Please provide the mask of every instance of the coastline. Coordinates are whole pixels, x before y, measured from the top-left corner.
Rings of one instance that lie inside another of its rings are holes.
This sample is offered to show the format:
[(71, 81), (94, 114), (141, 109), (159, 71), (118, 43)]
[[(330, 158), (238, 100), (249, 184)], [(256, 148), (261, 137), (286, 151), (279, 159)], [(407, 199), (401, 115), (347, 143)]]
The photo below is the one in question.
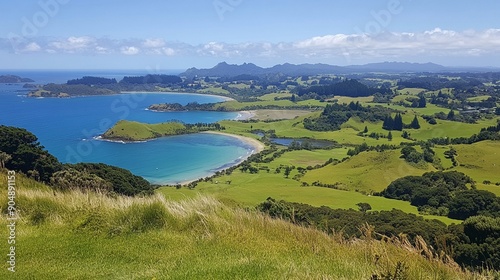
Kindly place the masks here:
[[(213, 169), (209, 176), (213, 176), (216, 172), (224, 170), (239, 164), (244, 161), (250, 156), (256, 153), (258, 153), (265, 149), (265, 145), (261, 142), (252, 138), (239, 135), (215, 131), (206, 131), (201, 133), (214, 134), (226, 136), (235, 138), (253, 147), (252, 151), (244, 157), (240, 159), (226, 165)], [(188, 184), (199, 179), (195, 179), (177, 182), (174, 185), (178, 184), (183, 186)]]
[(253, 147), (254, 149), (252, 153), (250, 154), (258, 153), (264, 150), (265, 146), (263, 143), (255, 139), (249, 137), (238, 135), (227, 133), (216, 131), (205, 131), (199, 133), (205, 133), (222, 135), (235, 138)]
[[(229, 168), (237, 165), (246, 160), (250, 156), (257, 153), (261, 152), (266, 147), (263, 143), (255, 139), (249, 137), (216, 131), (205, 131), (201, 132), (193, 133), (194, 134), (200, 133), (220, 135), (235, 138), (242, 142), (250, 147), (249, 151), (246, 155), (239, 158), (222, 166), (218, 166), (211, 169), (207, 170), (208, 174), (192, 179), (183, 181), (171, 182), (162, 182), (154, 183), (162, 186), (170, 185), (171, 186), (179, 184), (180, 185), (186, 185), (201, 178), (209, 176), (213, 176), (216, 172), (225, 170)], [(143, 141), (127, 141), (106, 139), (101, 136), (97, 136), (92, 139), (99, 141), (103, 141), (120, 144), (138, 143), (142, 143), (155, 140), (158, 138), (156, 138)]]

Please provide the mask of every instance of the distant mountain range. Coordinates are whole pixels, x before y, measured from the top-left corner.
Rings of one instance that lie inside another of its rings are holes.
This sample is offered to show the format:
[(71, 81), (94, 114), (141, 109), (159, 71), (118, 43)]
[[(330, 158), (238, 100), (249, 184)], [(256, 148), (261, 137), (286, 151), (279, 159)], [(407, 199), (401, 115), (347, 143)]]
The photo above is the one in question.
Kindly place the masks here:
[(373, 72), (392, 73), (419, 73), (428, 72), (432, 73), (447, 72), (479, 72), (500, 71), (500, 68), (448, 67), (432, 63), (387, 62), (377, 63), (373, 63), (362, 65), (339, 66), (324, 64), (300, 64), (298, 65), (286, 63), (267, 68), (260, 67), (252, 63), (246, 63), (239, 65), (222, 62), (209, 69), (204, 69), (190, 68), (178, 75), (190, 78), (197, 76), (200, 77), (232, 77), (242, 75), (253, 75), (257, 76), (282, 73), (281, 74), (292, 76), (305, 75), (332, 74), (349, 74)]

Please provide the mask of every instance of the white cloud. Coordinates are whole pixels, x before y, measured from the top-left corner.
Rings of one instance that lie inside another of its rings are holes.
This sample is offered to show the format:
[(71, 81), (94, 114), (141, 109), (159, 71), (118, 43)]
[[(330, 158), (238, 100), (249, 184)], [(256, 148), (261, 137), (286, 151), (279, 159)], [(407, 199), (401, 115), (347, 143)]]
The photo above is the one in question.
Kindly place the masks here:
[(166, 48), (162, 48), (163, 54), (167, 55), (168, 56), (173, 56), (177, 53), (176, 52), (175, 50), (171, 48), (165, 47)]
[(322, 36), (317, 36), (294, 42), (245, 42), (239, 43), (209, 42), (198, 45), (194, 45), (180, 42), (168, 42), (161, 38), (135, 39), (124, 39), (96, 38), (87, 36), (62, 38), (37, 37), (31, 38), (0, 39), (0, 51), (23, 53), (63, 53), (91, 55), (103, 55), (108, 54), (166, 56), (236, 58), (249, 60), (261, 58), (265, 59), (272, 58), (287, 61), (302, 57), (312, 60), (321, 61), (326, 58), (347, 57), (354, 59), (388, 58), (403, 59), (413, 58), (417, 59), (422, 56), (457, 57), (463, 57), (467, 58), (497, 56), (500, 49), (500, 29), (490, 29), (479, 31), (472, 30), (458, 31), (436, 28), (431, 30), (419, 32), (383, 32), (375, 34), (329, 34)]
[(125, 46), (121, 48), (121, 53), (127, 55), (135, 55), (139, 53), (139, 49), (137, 47), (129, 46)]
[(60, 40), (49, 42), (48, 46), (56, 50), (60, 50), (68, 53), (83, 52), (94, 48), (96, 44), (96, 39), (91, 37), (85, 36), (83, 37), (70, 37), (64, 40)]
[(440, 55), (467, 55), (481, 53), (481, 54), (496, 53), (500, 48), (500, 30), (496, 29), (491, 29), (479, 32), (473, 31), (459, 32), (437, 28), (436, 29), (419, 33), (403, 33), (387, 32), (373, 35), (365, 34), (358, 34), (348, 35), (342, 34), (321, 36), (308, 39), (295, 43), (294, 47), (301, 50), (305, 53), (313, 53), (333, 54), (339, 51), (346, 52), (350, 54), (370, 56), (404, 56), (412, 55), (423, 52)]
[(41, 50), (41, 48), (37, 43), (33, 42), (30, 43), (24, 47), (23, 52), (36, 52)]
[(143, 42), (143, 46), (146, 48), (160, 48), (166, 45), (165, 41), (162, 39), (147, 39)]

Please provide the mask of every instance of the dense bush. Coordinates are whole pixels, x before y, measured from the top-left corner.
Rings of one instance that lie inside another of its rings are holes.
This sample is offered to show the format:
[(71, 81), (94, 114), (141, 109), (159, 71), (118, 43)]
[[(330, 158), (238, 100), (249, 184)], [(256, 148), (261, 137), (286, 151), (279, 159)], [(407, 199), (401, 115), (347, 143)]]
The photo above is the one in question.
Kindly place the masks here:
[(78, 171), (74, 169), (69, 168), (64, 170), (56, 172), (52, 176), (50, 181), (52, 186), (56, 188), (61, 190), (78, 189), (86, 191), (90, 190), (94, 191), (98, 191), (106, 193), (112, 190), (113, 187), (111, 183), (94, 174), (91, 174), (84, 171)]
[(332, 84), (308, 87), (299, 89), (297, 94), (300, 96), (311, 93), (314, 93), (320, 96), (334, 96), (339, 95), (343, 96), (356, 97), (370, 96), (379, 93), (383, 94), (392, 92), (391, 90), (386, 88), (370, 88), (356, 80), (352, 79), (347, 79), (347, 80), (340, 82)]
[(99, 77), (83, 76), (85, 77), (83, 77), (79, 79), (68, 80), (67, 83), (69, 85), (74, 85), (78, 84), (89, 85), (89, 86), (94, 85), (116, 84), (117, 82), (115, 78), (111, 78), (111, 79)]
[(125, 169), (100, 163), (79, 163), (77, 164), (66, 164), (64, 168), (71, 169), (95, 175), (110, 183), (111, 183), (113, 192), (129, 196), (145, 194), (152, 194), (154, 190), (154, 187), (142, 177), (134, 175), (129, 171)]
[(478, 215), (484, 215), (496, 217), (500, 216), (500, 199), (494, 194), (487, 191), (474, 189), (474, 183), (472, 179), (464, 174), (455, 171), (449, 172), (432, 172), (426, 173), (421, 176), (408, 176), (398, 179), (393, 182), (384, 190), (380, 194), (387, 198), (410, 201), (412, 205), (419, 207), (419, 210), (423, 210), (437, 214), (445, 214), (451, 218), (464, 220), (470, 217)]
[(61, 170), (62, 166), (57, 159), (45, 150), (43, 146), (40, 145), (36, 136), (24, 129), (20, 128), (6, 126), (0, 125), (0, 151), (9, 155), (10, 159), (5, 163), (5, 167), (11, 170), (22, 172), (36, 179), (48, 183), (53, 173)]
[(156, 75), (147, 74), (149, 75), (142, 76), (138, 76), (134, 77), (126, 76), (120, 81), (120, 84), (174, 84), (178, 84), (182, 83), (182, 79), (178, 76), (172, 75), (160, 75), (154, 74)]
[(383, 120), (392, 113), (392, 110), (381, 106), (369, 107), (371, 106), (364, 107), (358, 102), (356, 103), (352, 102), (348, 105), (340, 104), (330, 104), (326, 106), (319, 118), (308, 118), (304, 119), (304, 127), (310, 130), (321, 131), (339, 130), (342, 124), (349, 120), (352, 117), (357, 117), (362, 121), (367, 121), (374, 122)]

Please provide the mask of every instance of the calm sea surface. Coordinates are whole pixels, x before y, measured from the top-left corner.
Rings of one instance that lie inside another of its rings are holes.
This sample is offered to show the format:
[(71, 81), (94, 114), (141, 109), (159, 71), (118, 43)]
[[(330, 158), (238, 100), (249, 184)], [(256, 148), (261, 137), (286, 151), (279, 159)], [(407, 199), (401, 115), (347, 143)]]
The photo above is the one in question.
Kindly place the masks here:
[[(0, 84), (0, 124), (25, 128), (35, 134), (43, 146), (61, 161), (66, 163), (87, 162), (100, 162), (125, 168), (153, 183), (173, 184), (206, 176), (221, 168), (234, 164), (252, 152), (252, 147), (232, 137), (208, 134), (196, 134), (168, 137), (145, 142), (123, 144), (96, 140), (95, 138), (121, 119), (131, 120), (149, 123), (158, 123), (176, 119), (185, 123), (210, 122), (236, 118), (237, 113), (219, 112), (152, 112), (145, 109), (150, 105), (156, 103), (175, 103), (186, 104), (190, 102), (206, 103), (223, 101), (220, 97), (190, 94), (164, 93), (129, 93), (120, 95), (80, 97), (59, 99), (55, 98), (28, 98), (22, 84)], [(52, 82), (61, 83), (69, 79), (81, 77), (85, 75), (113, 77), (120, 79), (125, 75), (139, 75), (148, 73), (106, 71), (100, 72), (76, 72), (10, 71), (9, 74), (15, 74), (32, 79), (41, 84)]]

